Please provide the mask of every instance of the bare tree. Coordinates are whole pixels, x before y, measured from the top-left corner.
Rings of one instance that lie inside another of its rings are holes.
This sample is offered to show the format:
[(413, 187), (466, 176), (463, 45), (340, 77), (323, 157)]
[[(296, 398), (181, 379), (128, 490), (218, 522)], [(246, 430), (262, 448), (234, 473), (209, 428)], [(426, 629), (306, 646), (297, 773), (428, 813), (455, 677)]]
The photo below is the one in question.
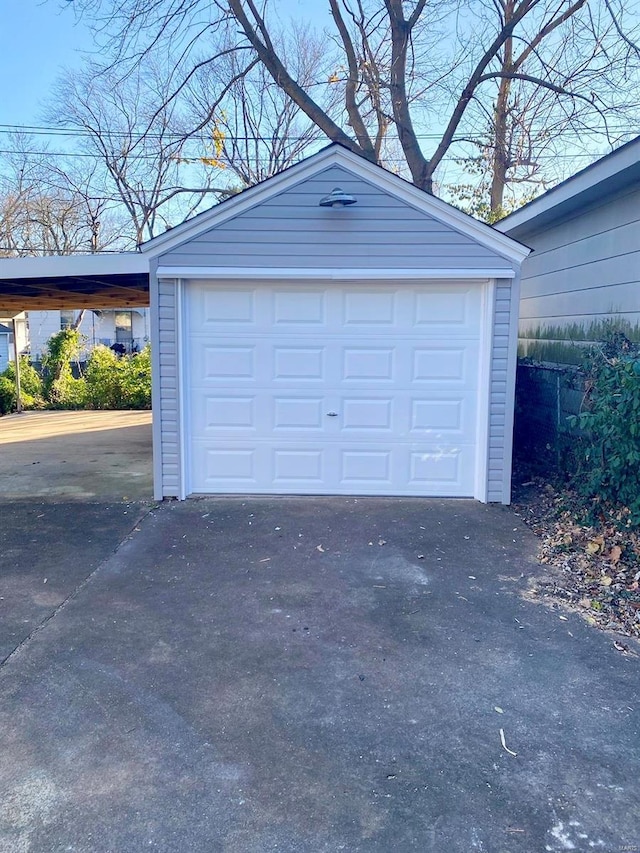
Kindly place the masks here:
[(124, 78), (113, 69), (107, 69), (90, 62), (82, 73), (67, 73), (58, 84), (54, 107), (50, 108), (49, 121), (64, 115), (62, 123), (83, 135), (82, 153), (93, 157), (104, 173), (104, 197), (121, 204), (126, 210), (132, 224), (134, 240), (138, 244), (193, 214), (205, 198), (223, 190), (216, 189), (212, 182), (219, 155), (213, 135), (207, 157), (191, 158), (187, 150), (189, 139), (202, 128), (186, 130), (177, 101), (171, 98), (170, 80), (152, 63), (140, 66)]
[(86, 172), (80, 177), (71, 163), (66, 171), (48, 158), (46, 152), (35, 151), (29, 139), (24, 137), (13, 137), (12, 148), (16, 153), (5, 159), (0, 177), (0, 254), (6, 257), (15, 256), (71, 254), (79, 252), (92, 253), (115, 247), (122, 241), (116, 218), (106, 199), (93, 194), (90, 185), (91, 174)]
[[(220, 153), (219, 160), (246, 186), (251, 186), (281, 171), (299, 160), (311, 147), (325, 137), (319, 127), (309, 119), (275, 82), (262, 63), (246, 64), (246, 54), (238, 53), (229, 45), (217, 61), (202, 66), (190, 82), (185, 94), (194, 118), (192, 123), (197, 126), (211, 116), (212, 125), (219, 141)], [(312, 87), (320, 80), (326, 80), (331, 70), (326, 60), (326, 42), (305, 26), (294, 26), (280, 40), (279, 52), (287, 58), (287, 63), (304, 86)], [(328, 89), (323, 107), (328, 111), (336, 109), (341, 97), (336, 86)], [(212, 110), (212, 98), (221, 88), (220, 81), (232, 81), (216, 108)]]
[[(609, 121), (631, 107), (633, 85), (638, 83), (637, 19), (624, 14), (622, 0), (409, 0), (329, 0), (327, 51), (335, 66), (324, 82), (304, 80), (282, 47), (276, 4), (262, 0), (161, 0), (151, 5), (135, 0), (75, 0), (77, 9), (99, 16), (116, 49), (114, 64), (123, 74), (160, 50), (173, 56), (173, 96), (192, 79), (195, 68), (229, 52), (242, 57), (241, 66), (257, 60), (277, 87), (326, 137), (375, 162), (388, 163), (394, 152), (387, 143), (395, 137), (405, 170), (417, 186), (433, 192), (435, 174), (449, 158), (457, 158), (480, 140), (492, 155), (491, 209), (499, 208), (506, 184), (517, 177), (513, 156), (520, 144), (509, 146), (528, 121), (517, 104), (527, 102), (540, 117), (546, 112), (539, 104), (545, 97), (551, 125), (574, 136), (585, 126), (591, 139), (597, 134), (608, 143), (620, 141), (627, 130), (611, 126)], [(339, 109), (325, 96), (335, 86), (342, 92)], [(212, 32), (219, 47), (211, 48)]]

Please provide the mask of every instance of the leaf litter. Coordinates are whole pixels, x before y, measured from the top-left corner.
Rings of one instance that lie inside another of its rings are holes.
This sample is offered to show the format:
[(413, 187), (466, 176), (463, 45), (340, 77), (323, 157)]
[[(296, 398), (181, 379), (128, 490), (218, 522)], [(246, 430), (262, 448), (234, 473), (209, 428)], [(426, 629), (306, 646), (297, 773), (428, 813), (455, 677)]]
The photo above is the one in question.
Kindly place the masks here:
[[(578, 611), (592, 625), (640, 640), (640, 530), (627, 527), (624, 509), (615, 515), (602, 514), (598, 527), (579, 521), (584, 514), (582, 499), (569, 489), (557, 489), (540, 477), (515, 488), (513, 508), (539, 538), (538, 561), (545, 569), (544, 573), (532, 579), (530, 594), (540, 599), (555, 600)], [(615, 644), (621, 652), (630, 650), (624, 644)]]

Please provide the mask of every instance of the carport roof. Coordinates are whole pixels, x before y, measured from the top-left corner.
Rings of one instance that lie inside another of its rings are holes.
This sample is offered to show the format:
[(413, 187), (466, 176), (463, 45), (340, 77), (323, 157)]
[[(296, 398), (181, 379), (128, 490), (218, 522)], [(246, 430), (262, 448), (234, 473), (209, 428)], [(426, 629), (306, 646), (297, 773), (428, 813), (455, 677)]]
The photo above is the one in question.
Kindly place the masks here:
[(141, 307), (149, 305), (149, 259), (137, 252), (72, 256), (54, 256), (0, 259), (0, 316), (12, 316), (24, 310), (43, 310), (73, 308), (111, 308)]

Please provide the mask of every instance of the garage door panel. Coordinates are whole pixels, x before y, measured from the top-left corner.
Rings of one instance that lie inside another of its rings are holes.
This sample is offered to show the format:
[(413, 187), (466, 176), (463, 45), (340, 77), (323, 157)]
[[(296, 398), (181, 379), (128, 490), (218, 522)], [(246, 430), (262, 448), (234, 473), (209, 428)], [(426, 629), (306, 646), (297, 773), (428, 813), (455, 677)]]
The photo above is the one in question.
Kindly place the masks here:
[(255, 345), (240, 346), (231, 344), (205, 344), (202, 348), (202, 357), (197, 364), (196, 383), (213, 381), (213, 383), (245, 380), (254, 381), (256, 370)]
[(190, 344), (189, 369), (190, 491), (197, 493), (244, 493), (371, 494), (470, 496), (474, 493), (478, 401), (478, 371), (480, 324), (480, 288), (466, 285), (445, 286), (419, 285), (277, 286), (240, 287), (237, 300), (234, 286), (193, 283), (186, 290), (195, 294), (188, 307)]
[(343, 298), (343, 325), (347, 328), (354, 326), (360, 327), (379, 326), (394, 326), (397, 322), (397, 307), (398, 295), (395, 290), (379, 291), (369, 291), (355, 288), (345, 292)]
[(357, 382), (394, 382), (395, 369), (394, 348), (388, 347), (359, 346), (361, 347), (343, 347), (341, 360), (342, 366), (342, 380), (350, 383)]
[(254, 326), (258, 312), (256, 304), (257, 295), (255, 289), (230, 288), (208, 289), (204, 290), (199, 305), (194, 305), (195, 311), (194, 321), (196, 327), (200, 326), (204, 329), (223, 323), (232, 325), (241, 324)]
[(260, 449), (251, 446), (235, 447), (229, 447), (222, 443), (213, 445), (196, 442), (193, 449), (194, 461), (197, 466), (198, 475), (194, 480), (195, 491), (206, 491), (210, 488), (215, 488), (232, 491), (257, 488), (259, 484), (257, 458)]
[(420, 329), (431, 335), (461, 337), (475, 336), (477, 331), (477, 322), (480, 309), (480, 292), (478, 287), (456, 285), (445, 288), (434, 288), (429, 292), (417, 290), (414, 294), (414, 308), (412, 314), (412, 323), (416, 329)]
[(473, 441), (473, 435), (470, 431), (469, 424), (470, 418), (465, 418), (465, 399), (460, 398), (456, 399), (413, 399), (411, 407), (411, 433), (432, 433), (454, 435), (459, 437), (466, 436), (468, 441)]
[(319, 290), (304, 290), (289, 288), (281, 290), (275, 290), (273, 296), (273, 324), (278, 327), (284, 327), (288, 330), (294, 329), (298, 331), (302, 327), (310, 327), (314, 329), (318, 326), (326, 324), (326, 309), (327, 295), (325, 291)]
[(282, 346), (274, 345), (272, 358), (273, 368), (272, 379), (277, 382), (284, 380), (293, 380), (305, 382), (316, 382), (325, 380), (325, 348), (321, 345), (304, 347), (300, 346)]
[(424, 382), (445, 381), (446, 383), (472, 381), (470, 374), (471, 354), (471, 346), (458, 345), (450, 347), (445, 346), (433, 347), (417, 346), (413, 354), (413, 382)]
[(393, 416), (394, 400), (389, 398), (378, 398), (374, 399), (345, 397), (342, 402), (340, 414), (336, 413), (336, 417), (342, 433), (351, 433), (355, 431), (371, 431), (391, 433), (393, 426)]
[(312, 484), (321, 489), (326, 480), (326, 471), (325, 458), (327, 454), (326, 449), (322, 448), (306, 449), (292, 449), (274, 448), (272, 452), (273, 466), (273, 481), (276, 486), (286, 487)]
[(419, 450), (412, 451), (410, 455), (410, 482), (413, 486), (439, 489), (446, 488), (454, 493), (460, 490), (465, 479), (463, 469), (465, 465), (473, 467), (473, 456), (469, 448), (460, 448), (436, 445)]
[(272, 402), (273, 414), (272, 422), (274, 433), (289, 433), (305, 430), (321, 431), (324, 427), (325, 413), (325, 402), (323, 397), (295, 396), (284, 397), (274, 397)]

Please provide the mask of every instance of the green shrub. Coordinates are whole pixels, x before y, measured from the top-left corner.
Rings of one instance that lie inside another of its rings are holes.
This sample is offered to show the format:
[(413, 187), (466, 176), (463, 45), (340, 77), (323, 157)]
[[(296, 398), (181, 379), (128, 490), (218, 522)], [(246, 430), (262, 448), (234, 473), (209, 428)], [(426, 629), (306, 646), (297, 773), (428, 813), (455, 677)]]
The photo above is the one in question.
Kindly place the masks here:
[[(20, 356), (21, 401), (24, 409), (36, 408), (42, 406), (42, 381), (40, 375), (31, 365), (27, 356)], [(15, 384), (15, 362), (11, 361), (0, 377), (0, 414), (6, 414), (17, 409), (17, 400)]]
[(631, 526), (640, 526), (640, 350), (622, 335), (618, 335), (602, 348), (592, 351), (586, 364), (587, 388), (584, 411), (578, 416), (570, 419), (571, 425), (580, 429), (581, 469), (576, 479), (577, 488), (592, 501), (592, 517), (610, 509), (622, 512), (626, 523)]
[(142, 409), (151, 407), (151, 364), (150, 349), (148, 345), (141, 353), (128, 356), (119, 356), (107, 347), (99, 346), (92, 351), (85, 373), (87, 392), (87, 405), (96, 409)]
[(8, 414), (14, 410), (16, 406), (16, 392), (14, 382), (3, 374), (4, 375), (0, 375), (0, 415)]
[[(20, 376), (21, 392), (23, 399), (23, 405), (27, 406), (25, 400), (30, 400), (37, 401), (42, 398), (43, 388), (42, 378), (38, 372), (31, 364), (28, 357), (24, 355), (20, 357)], [(15, 361), (11, 361), (2, 375), (15, 383)]]
[(64, 409), (75, 409), (84, 408), (86, 401), (86, 388), (84, 378), (74, 378), (71, 367), (71, 362), (78, 359), (84, 337), (75, 329), (65, 329), (51, 336), (47, 344), (47, 350), (43, 358), (44, 382), (44, 395), (50, 407)]

